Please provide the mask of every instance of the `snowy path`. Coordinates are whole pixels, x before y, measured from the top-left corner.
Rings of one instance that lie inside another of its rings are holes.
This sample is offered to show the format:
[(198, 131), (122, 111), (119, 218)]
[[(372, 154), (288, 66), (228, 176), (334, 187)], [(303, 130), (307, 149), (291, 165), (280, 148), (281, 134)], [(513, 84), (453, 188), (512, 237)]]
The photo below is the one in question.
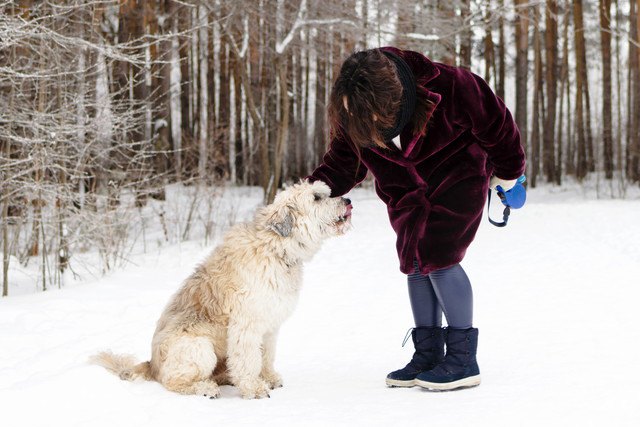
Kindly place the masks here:
[(136, 258), (137, 264), (94, 283), (36, 294), (17, 296), (0, 301), (0, 423), (4, 426), (89, 426), (364, 425), (503, 426), (523, 425), (640, 426), (640, 330), (637, 326), (640, 296), (640, 201), (593, 201), (533, 191), (526, 209), (514, 213), (507, 229), (497, 229), (484, 222), (463, 264), (475, 287), (475, 325), (480, 328), (479, 360), (483, 381), (479, 388), (447, 393), (430, 393), (415, 389), (388, 389), (383, 385), (386, 373), (405, 364), (412, 351), (399, 345), (412, 322), (404, 277), (397, 269), (394, 235), (387, 221), (385, 208), (370, 190), (352, 192), (354, 203), (354, 229), (345, 237), (330, 241), (306, 268), (305, 285), (295, 314), (283, 325), (276, 364), (284, 378), (285, 387), (273, 392), (271, 400), (243, 401), (233, 387), (223, 387), (223, 396), (217, 400), (171, 394), (156, 383), (127, 383), (86, 362), (87, 356), (106, 347), (147, 360), (154, 324), (169, 297), (207, 251), (193, 242)]

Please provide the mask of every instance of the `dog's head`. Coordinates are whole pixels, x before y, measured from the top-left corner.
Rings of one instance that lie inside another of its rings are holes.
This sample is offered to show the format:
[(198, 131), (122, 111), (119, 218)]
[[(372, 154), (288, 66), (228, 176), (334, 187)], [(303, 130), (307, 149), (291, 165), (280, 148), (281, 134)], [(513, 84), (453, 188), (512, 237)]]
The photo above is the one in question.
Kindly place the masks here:
[(299, 183), (289, 187), (277, 195), (273, 203), (265, 207), (263, 212), (266, 223), (266, 227), (281, 237), (293, 239), (305, 244), (318, 243), (331, 236), (342, 235), (351, 227), (351, 203), (349, 199), (338, 197), (330, 198), (330, 188), (322, 181), (309, 182), (305, 180)]

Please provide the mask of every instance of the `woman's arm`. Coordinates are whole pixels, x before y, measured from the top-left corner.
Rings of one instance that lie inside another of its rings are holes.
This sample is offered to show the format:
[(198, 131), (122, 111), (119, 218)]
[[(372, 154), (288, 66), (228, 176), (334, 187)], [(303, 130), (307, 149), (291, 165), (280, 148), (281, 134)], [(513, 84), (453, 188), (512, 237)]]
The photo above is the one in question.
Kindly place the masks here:
[(525, 169), (525, 156), (520, 140), (520, 134), (516, 124), (505, 104), (492, 90), (482, 78), (468, 71), (461, 69), (457, 73), (454, 92), (458, 109), (463, 109), (463, 114), (470, 122), (471, 132), (478, 140), (481, 147), (488, 153), (489, 161), (494, 169), (494, 175), (505, 180), (514, 180), (523, 174)]
[(338, 137), (334, 137), (331, 141), (328, 150), (323, 157), (322, 162), (307, 178), (311, 182), (318, 180), (325, 182), (331, 189), (331, 197), (341, 196), (345, 194), (358, 184), (363, 181), (367, 173), (367, 169), (352, 148), (348, 141)]

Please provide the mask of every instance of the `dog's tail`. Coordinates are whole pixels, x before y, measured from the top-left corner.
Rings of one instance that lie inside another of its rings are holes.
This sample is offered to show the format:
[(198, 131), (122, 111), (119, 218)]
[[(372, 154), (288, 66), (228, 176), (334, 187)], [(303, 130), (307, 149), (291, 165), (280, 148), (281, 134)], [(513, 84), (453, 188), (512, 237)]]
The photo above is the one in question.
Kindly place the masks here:
[(118, 376), (123, 380), (132, 381), (137, 379), (141, 379), (149, 381), (154, 379), (152, 374), (150, 362), (137, 363), (134, 357), (130, 355), (116, 355), (109, 351), (105, 351), (92, 356), (89, 361), (92, 363), (99, 365)]

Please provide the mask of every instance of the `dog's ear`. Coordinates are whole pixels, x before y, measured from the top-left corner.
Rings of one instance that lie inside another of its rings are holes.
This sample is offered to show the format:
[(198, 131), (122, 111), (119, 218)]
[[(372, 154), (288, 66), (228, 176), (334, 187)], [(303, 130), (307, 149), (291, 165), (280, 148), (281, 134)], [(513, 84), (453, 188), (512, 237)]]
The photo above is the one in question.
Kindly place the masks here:
[(267, 221), (267, 227), (275, 232), (282, 237), (286, 237), (290, 235), (294, 223), (293, 210), (290, 206), (284, 205), (276, 210), (269, 218)]

